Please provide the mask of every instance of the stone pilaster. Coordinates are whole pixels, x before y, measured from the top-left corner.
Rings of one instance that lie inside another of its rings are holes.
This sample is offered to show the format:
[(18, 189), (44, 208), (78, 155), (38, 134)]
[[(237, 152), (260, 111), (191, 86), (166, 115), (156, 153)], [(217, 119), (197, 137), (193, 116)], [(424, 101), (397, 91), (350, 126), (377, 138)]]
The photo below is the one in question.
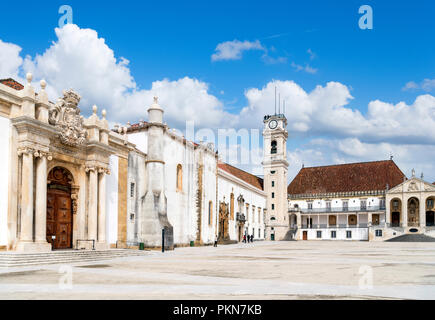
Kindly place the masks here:
[(106, 249), (108, 248), (106, 240), (106, 175), (110, 172), (104, 168), (99, 168), (98, 173), (98, 231), (98, 238), (97, 249)]
[(85, 172), (89, 172), (89, 193), (88, 216), (88, 239), (97, 241), (97, 237), (98, 201), (98, 173), (96, 167), (87, 167)]
[(46, 226), (47, 190), (47, 161), (51, 159), (51, 155), (43, 152), (35, 152), (36, 164), (36, 188), (35, 211), (35, 242), (42, 244), (46, 244), (51, 250), (51, 245), (47, 242), (46, 237)]
[(22, 149), (18, 151), (22, 156), (22, 168), (21, 191), (21, 227), (19, 241), (22, 242), (33, 242), (33, 175), (33, 149)]

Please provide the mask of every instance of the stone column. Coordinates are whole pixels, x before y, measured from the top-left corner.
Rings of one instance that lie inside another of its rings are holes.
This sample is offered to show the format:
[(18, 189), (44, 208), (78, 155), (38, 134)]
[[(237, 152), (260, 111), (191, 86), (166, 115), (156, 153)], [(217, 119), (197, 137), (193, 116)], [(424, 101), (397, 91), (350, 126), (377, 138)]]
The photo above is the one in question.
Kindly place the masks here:
[(86, 169), (89, 171), (89, 195), (88, 218), (88, 239), (97, 241), (97, 232), (98, 198), (98, 174), (95, 167), (90, 167)]
[(33, 193), (33, 154), (32, 150), (25, 150), (22, 154), (22, 170), (21, 193), (21, 223), (20, 242), (33, 242), (33, 202), (34, 198)]
[(47, 243), (46, 236), (46, 219), (47, 197), (47, 155), (39, 153), (40, 158), (36, 160), (36, 188), (35, 211), (35, 242), (42, 243)]
[(106, 169), (99, 169), (98, 184), (98, 241), (101, 245), (106, 243)]
[(419, 210), (419, 226), (421, 227), (425, 227), (426, 225), (426, 198), (422, 196), (420, 196), (419, 199), (419, 205), (420, 203)]
[(401, 222), (403, 227), (406, 228), (408, 225), (408, 199), (402, 199), (402, 215), (401, 220), (402, 218), (403, 218), (403, 222), (402, 219)]

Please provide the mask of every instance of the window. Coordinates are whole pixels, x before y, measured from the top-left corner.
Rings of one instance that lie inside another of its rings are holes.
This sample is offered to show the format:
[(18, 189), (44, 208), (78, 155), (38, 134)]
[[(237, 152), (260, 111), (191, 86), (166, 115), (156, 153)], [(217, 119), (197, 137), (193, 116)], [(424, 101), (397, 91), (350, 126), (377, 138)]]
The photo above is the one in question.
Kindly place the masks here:
[(276, 197), (274, 197), (274, 193), (273, 191), (271, 197), (274, 198)]
[(385, 199), (383, 198), (381, 198), (379, 203), (380, 209), (384, 209), (385, 207)]
[(331, 238), (336, 238), (336, 231), (331, 231)]
[(262, 222), (261, 221), (261, 208), (258, 208), (258, 223)]
[(275, 221), (276, 219), (273, 215), (270, 219), (271, 221)]
[(277, 143), (274, 139), (271, 143), (271, 154), (276, 154), (277, 152)]
[(272, 172), (271, 170), (271, 174), (275, 174), (277, 172), (273, 170)]
[(393, 200), (393, 208), (396, 210), (400, 209), (399, 208), (399, 201), (397, 200)]
[(182, 168), (181, 164), (178, 164), (177, 167), (176, 185), (176, 190), (178, 191), (182, 191)]
[(307, 205), (308, 205), (308, 209), (311, 210), (313, 209), (313, 203), (312, 202), (308, 202)]
[(379, 225), (380, 219), (380, 218), (379, 214), (373, 214), (372, 217), (372, 225)]
[(211, 225), (212, 223), (212, 215), (213, 205), (212, 201), (209, 201), (209, 205), (208, 218), (208, 224)]
[(273, 211), (275, 207), (273, 203), (271, 206)]
[(261, 236), (261, 229), (258, 229), (258, 238), (262, 237)]
[(234, 220), (234, 201), (235, 203), (234, 195), (232, 192), (230, 195), (230, 219), (233, 220)]
[(351, 239), (352, 237), (352, 231), (346, 231), (346, 238)]
[(322, 231), (317, 231), (317, 238), (322, 238)]
[(376, 237), (382, 237), (382, 230), (375, 230), (375, 233)]
[(273, 188), (275, 184), (273, 180), (271, 183), (271, 184)]
[(427, 199), (427, 201), (426, 206), (427, 204), (427, 209), (432, 209), (434, 206), (434, 200), (432, 199)]
[(130, 186), (130, 197), (134, 197), (134, 193), (135, 183), (131, 183)]
[(342, 204), (343, 211), (347, 211), (348, 209), (348, 201), (343, 201)]
[(360, 203), (361, 210), (366, 210), (367, 206), (367, 201), (365, 200), (361, 200)]
[(326, 201), (326, 209), (327, 211), (331, 211), (331, 201)]

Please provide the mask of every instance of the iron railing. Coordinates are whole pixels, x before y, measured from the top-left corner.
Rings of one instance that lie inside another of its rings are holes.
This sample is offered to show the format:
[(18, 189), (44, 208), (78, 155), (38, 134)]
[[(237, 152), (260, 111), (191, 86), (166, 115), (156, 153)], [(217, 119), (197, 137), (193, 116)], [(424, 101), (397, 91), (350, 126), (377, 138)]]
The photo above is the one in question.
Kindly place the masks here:
[[(80, 250), (79, 247), (79, 242), (90, 242), (92, 241), (92, 250), (95, 250), (95, 240), (91, 239), (92, 240), (87, 239), (77, 239), (76, 242), (76, 250)], [(83, 249), (85, 249), (84, 247)]]
[(345, 207), (319, 208), (315, 208), (307, 209), (309, 208), (299, 209), (302, 213), (335, 213), (344, 212), (348, 213), (359, 212), (364, 212), (381, 211), (385, 210), (385, 206), (367, 206), (365, 207)]

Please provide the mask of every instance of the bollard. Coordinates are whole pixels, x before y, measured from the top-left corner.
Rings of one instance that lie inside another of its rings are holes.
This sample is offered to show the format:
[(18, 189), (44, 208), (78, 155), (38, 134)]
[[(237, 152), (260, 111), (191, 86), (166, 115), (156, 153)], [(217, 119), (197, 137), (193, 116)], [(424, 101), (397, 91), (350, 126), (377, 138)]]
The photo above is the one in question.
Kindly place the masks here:
[(164, 238), (165, 230), (163, 227), (162, 232), (162, 252), (164, 252), (165, 248), (164, 250), (165, 243)]

